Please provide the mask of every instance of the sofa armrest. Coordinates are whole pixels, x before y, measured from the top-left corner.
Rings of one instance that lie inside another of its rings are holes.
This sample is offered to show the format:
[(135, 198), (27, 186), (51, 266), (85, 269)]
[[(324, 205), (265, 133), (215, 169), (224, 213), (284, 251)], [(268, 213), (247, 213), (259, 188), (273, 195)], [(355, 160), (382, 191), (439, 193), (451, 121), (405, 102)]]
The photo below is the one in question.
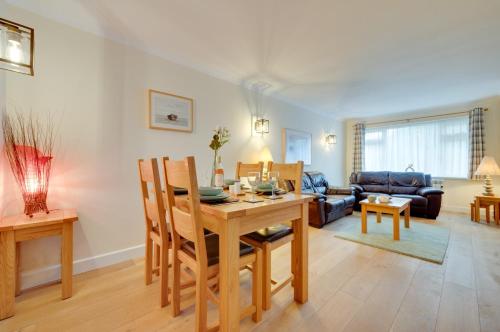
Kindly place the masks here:
[(354, 189), (351, 187), (329, 187), (327, 191), (327, 195), (354, 195)]
[(442, 190), (434, 188), (435, 187), (423, 187), (419, 189), (418, 188), (417, 195), (423, 196), (432, 195), (441, 195), (445, 193)]
[(350, 187), (353, 188), (354, 191), (359, 193), (364, 192), (364, 191), (363, 187), (357, 184), (350, 184)]

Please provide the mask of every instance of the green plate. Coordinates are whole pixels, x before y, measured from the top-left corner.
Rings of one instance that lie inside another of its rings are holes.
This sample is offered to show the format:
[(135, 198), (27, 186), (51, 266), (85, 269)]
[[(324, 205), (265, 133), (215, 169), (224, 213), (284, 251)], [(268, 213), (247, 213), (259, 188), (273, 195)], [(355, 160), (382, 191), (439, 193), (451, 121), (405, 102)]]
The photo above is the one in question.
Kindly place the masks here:
[(230, 195), (225, 193), (222, 193), (218, 195), (200, 196), (200, 201), (205, 202), (217, 201), (221, 201), (230, 197)]

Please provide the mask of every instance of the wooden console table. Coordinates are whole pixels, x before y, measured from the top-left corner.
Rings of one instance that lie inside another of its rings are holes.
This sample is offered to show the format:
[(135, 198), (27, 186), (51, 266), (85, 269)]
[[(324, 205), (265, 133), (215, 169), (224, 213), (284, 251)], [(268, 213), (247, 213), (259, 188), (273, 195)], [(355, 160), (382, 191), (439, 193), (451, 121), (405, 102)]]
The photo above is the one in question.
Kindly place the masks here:
[(475, 218), (473, 218), (475, 222), (479, 222), (480, 220), (480, 208), (484, 206), (485, 207), (489, 210), (489, 206), (492, 205), (494, 206), (494, 218), (497, 225), (499, 225), (500, 223), (500, 196), (476, 196), (475, 199), (475, 212), (473, 216)]
[(0, 320), (5, 319), (14, 315), (15, 296), (20, 293), (19, 259), (20, 251), (20, 242), (50, 236), (61, 236), (61, 269), (62, 291), (62, 300), (72, 296), (73, 249), (73, 222), (78, 220), (77, 212), (73, 209), (67, 209), (65, 210), (54, 210), (47, 214), (38, 214), (31, 218), (25, 215), (20, 215), (8, 217), (0, 220)]

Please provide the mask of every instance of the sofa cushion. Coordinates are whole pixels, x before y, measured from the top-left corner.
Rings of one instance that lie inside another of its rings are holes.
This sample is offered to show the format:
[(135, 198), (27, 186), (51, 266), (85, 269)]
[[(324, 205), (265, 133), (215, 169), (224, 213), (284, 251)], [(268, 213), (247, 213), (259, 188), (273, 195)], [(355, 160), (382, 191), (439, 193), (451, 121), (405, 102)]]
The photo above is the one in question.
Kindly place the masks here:
[(389, 172), (389, 189), (391, 194), (408, 194), (412, 195), (417, 192), (418, 188), (426, 186), (426, 179), (424, 173), (414, 172)]
[(388, 176), (389, 172), (359, 172), (357, 176), (357, 184), (361, 185), (364, 189), (366, 191), (372, 192), (389, 193), (389, 185)]
[(424, 197), (418, 195), (402, 194), (393, 194), (390, 196), (394, 197), (412, 199), (411, 204), (415, 206), (419, 206), (423, 207), (427, 206), (427, 199)]

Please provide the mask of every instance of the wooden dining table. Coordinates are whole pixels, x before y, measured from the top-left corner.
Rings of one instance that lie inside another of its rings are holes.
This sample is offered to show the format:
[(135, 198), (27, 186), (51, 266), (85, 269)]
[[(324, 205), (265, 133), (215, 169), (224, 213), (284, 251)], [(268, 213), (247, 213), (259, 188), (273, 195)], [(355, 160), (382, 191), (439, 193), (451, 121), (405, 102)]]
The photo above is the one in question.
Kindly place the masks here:
[[(262, 202), (256, 203), (244, 202), (245, 197), (239, 196), (239, 201), (221, 204), (201, 204), (203, 224), (205, 228), (219, 235), (219, 264), (220, 296), (219, 301), (220, 331), (239, 331), (240, 321), (240, 303), (239, 292), (240, 288), (239, 243), (241, 235), (250, 233), (259, 229), (286, 222), (292, 222), (295, 239), (293, 243), (296, 254), (296, 273), (294, 281), (294, 299), (299, 303), (307, 303), (308, 297), (308, 203), (313, 200), (313, 196), (288, 193), (275, 200), (271, 200), (264, 197)], [(186, 196), (177, 196), (176, 199), (186, 199)], [(246, 198), (250, 198), (248, 193)]]

